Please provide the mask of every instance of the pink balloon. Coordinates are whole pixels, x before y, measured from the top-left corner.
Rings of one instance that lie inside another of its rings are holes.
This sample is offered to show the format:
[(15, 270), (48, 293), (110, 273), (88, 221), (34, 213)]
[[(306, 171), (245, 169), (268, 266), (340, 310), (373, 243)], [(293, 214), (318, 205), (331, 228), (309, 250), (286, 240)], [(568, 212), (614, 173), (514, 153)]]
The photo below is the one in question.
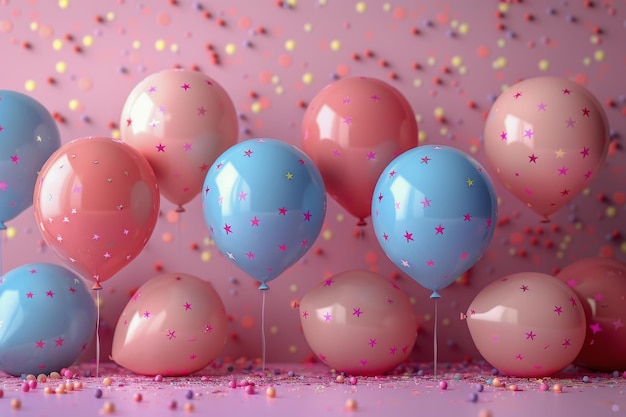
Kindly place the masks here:
[(116, 326), (113, 339), (112, 358), (116, 363), (138, 374), (173, 376), (187, 375), (204, 368), (217, 358), (222, 351), (226, 342), (228, 326), (224, 305), (218, 294), (210, 283), (192, 275), (181, 273), (169, 273), (154, 277), (140, 287), (131, 298), (122, 313)]
[(528, 79), (513, 85), (494, 102), (485, 125), (484, 140), (487, 157), (494, 169), (494, 177), (518, 199), (545, 219), (556, 212), (586, 188), (601, 169), (607, 156), (609, 141), (609, 125), (602, 106), (589, 90), (571, 80), (555, 77), (539, 77)]
[(582, 348), (585, 336), (585, 315), (581, 302), (573, 290), (551, 275), (534, 272), (525, 272), (509, 275), (488, 285), (481, 290), (471, 303), (467, 312), (467, 325), (475, 345), (485, 360), (503, 373), (519, 377), (543, 377), (552, 375), (572, 363)]
[(304, 115), (302, 125), (302, 148), (311, 158), (321, 172), (328, 193), (345, 209), (359, 220), (358, 225), (365, 225), (365, 219), (371, 215), (371, 206), (372, 194), (377, 181), (384, 168), (399, 154), (418, 145), (418, 128), (414, 113), (405, 97), (398, 90), (384, 82), (373, 78), (363, 77), (349, 77), (327, 85), (313, 98)]
[(36, 220), (44, 240), (65, 263), (85, 278), (95, 281), (94, 289), (100, 289), (100, 283), (107, 280), (133, 260), (142, 251), (153, 232), (159, 213), (159, 192), (153, 170), (143, 156), (136, 150), (123, 142), (105, 137), (89, 137), (77, 139), (63, 145), (49, 158), (40, 171), (34, 192), (34, 208)]
[(127, 98), (121, 116), (120, 131), (122, 140), (139, 150), (144, 155), (155, 171), (160, 190), (164, 197), (178, 206), (178, 211), (184, 211), (182, 206), (198, 195), (209, 168), (218, 156), (237, 142), (238, 124), (235, 108), (228, 94), (215, 80), (199, 72), (183, 70), (165, 70), (149, 76), (136, 85)]
[(580, 365), (598, 371), (626, 370), (626, 263), (610, 258), (589, 258), (577, 261), (569, 265), (559, 272), (556, 277), (565, 283), (575, 291), (581, 300), (585, 310), (587, 322), (585, 343), (575, 362)]
[(394, 283), (373, 272), (362, 270), (351, 270), (334, 276), (324, 281), (307, 293), (302, 299), (299, 307), (301, 324), (307, 342), (319, 359), (338, 371), (356, 375), (379, 375), (392, 370), (407, 359), (413, 348), (417, 334), (417, 320), (412, 306), (406, 294), (399, 289)]

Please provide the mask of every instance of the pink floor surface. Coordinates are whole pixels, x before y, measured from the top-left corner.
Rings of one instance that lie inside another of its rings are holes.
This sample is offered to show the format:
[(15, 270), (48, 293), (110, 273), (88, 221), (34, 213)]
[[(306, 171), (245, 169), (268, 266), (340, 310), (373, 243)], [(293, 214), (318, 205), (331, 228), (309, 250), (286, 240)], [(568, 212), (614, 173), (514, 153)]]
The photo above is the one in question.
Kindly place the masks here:
[[(84, 416), (105, 415), (128, 416), (170, 416), (174, 415), (303, 417), (308, 416), (473, 416), (477, 417), (556, 416), (613, 416), (626, 415), (626, 378), (620, 373), (588, 373), (573, 369), (544, 380), (493, 376), (488, 366), (466, 365), (442, 366), (435, 377), (432, 367), (417, 365), (403, 368), (387, 376), (347, 378), (343, 381), (324, 365), (269, 364), (265, 373), (247, 371), (246, 367), (222, 365), (209, 367), (188, 377), (164, 377), (160, 382), (151, 377), (136, 375), (109, 363), (101, 364), (95, 377), (95, 366), (87, 365), (75, 368), (76, 375), (71, 379), (50, 379), (25, 393), (22, 388), (23, 379), (0, 374), (0, 389), (4, 392), (0, 402), (0, 416)], [(69, 381), (83, 386), (60, 395), (55, 388)], [(267, 395), (270, 385), (274, 388), (275, 397)], [(254, 392), (246, 388), (245, 384), (254, 385)], [(111, 384), (105, 387), (105, 378), (110, 378)], [(447, 383), (446, 389), (441, 389), (442, 380)], [(562, 388), (560, 392), (553, 390), (557, 384)], [(97, 398), (98, 390), (103, 396)]]

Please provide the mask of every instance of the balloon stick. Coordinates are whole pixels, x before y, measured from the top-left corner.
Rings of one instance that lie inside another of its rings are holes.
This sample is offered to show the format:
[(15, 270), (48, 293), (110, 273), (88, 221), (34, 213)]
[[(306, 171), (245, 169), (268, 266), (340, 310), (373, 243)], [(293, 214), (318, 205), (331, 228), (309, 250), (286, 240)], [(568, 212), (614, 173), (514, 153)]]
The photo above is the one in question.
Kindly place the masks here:
[(266, 290), (262, 290), (262, 300), (261, 323), (261, 328), (262, 334), (261, 332), (262, 344), (262, 373), (265, 374), (266, 358), (266, 348), (265, 325), (265, 321), (266, 299)]
[(100, 290), (96, 290), (96, 305), (97, 309), (96, 330), (96, 377), (99, 377), (100, 349), (100, 340), (99, 336), (100, 330)]
[(437, 377), (438, 342), (437, 330), (438, 326), (438, 300), (440, 296), (435, 290), (430, 298), (434, 299), (434, 330), (433, 335), (434, 365), (434, 376)]

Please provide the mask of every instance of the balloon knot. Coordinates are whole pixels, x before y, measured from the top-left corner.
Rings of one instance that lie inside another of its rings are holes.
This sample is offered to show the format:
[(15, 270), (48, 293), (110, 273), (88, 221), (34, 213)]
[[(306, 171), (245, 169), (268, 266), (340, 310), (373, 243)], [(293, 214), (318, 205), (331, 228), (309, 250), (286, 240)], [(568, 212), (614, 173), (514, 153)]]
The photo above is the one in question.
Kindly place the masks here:
[(357, 223), (357, 226), (366, 226), (367, 224), (367, 222), (362, 218), (361, 217)]
[(92, 287), (92, 290), (101, 290), (102, 288), (102, 287), (99, 282), (96, 281)]
[(264, 282), (259, 286), (259, 290), (269, 290), (269, 286)]
[(179, 205), (175, 210), (175, 212), (180, 213), (186, 212), (185, 211), (184, 207), (181, 206), (183, 205)]
[(441, 296), (437, 291), (433, 291), (433, 292), (430, 296), (431, 299), (437, 299), (441, 298)]

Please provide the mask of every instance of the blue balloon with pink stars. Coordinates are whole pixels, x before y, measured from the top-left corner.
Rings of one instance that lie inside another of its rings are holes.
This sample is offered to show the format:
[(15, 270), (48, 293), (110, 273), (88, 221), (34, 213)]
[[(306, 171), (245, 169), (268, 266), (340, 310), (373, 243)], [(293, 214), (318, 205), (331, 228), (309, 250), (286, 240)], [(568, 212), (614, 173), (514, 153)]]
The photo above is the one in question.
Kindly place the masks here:
[(205, 177), (202, 194), (202, 207), (204, 219), (216, 246), (222, 254), (239, 268), (260, 283), (259, 290), (269, 289), (267, 283), (278, 276), (302, 257), (312, 246), (320, 233), (326, 210), (326, 192), (321, 174), (310, 158), (299, 148), (276, 139), (249, 139), (234, 145), (217, 158)]
[(385, 168), (375, 187), (372, 200), (372, 221), (377, 239), (387, 256), (398, 268), (424, 287), (433, 291), (431, 298), (440, 298), (439, 291), (449, 285), (476, 263), (485, 252), (493, 236), (497, 218), (497, 200), (491, 179), (483, 167), (474, 159), (463, 152), (449, 146), (425, 145), (408, 150), (397, 157)]
[(95, 303), (83, 281), (73, 272), (61, 266), (48, 263), (31, 263), (13, 269), (0, 278), (0, 371), (16, 376), (24, 374), (47, 374), (72, 365), (89, 345), (95, 333), (97, 315)]

